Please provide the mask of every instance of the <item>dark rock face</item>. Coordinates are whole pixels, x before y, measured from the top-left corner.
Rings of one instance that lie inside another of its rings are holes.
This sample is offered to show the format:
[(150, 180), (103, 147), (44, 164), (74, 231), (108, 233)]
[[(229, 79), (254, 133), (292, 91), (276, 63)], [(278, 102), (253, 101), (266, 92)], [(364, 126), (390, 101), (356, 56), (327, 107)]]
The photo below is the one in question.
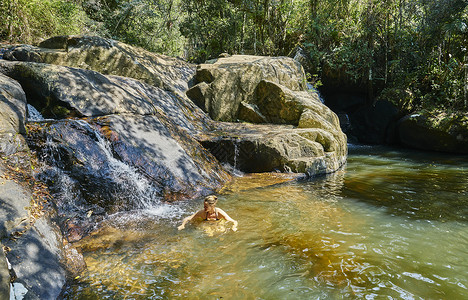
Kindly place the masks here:
[(385, 100), (375, 102), (375, 105), (361, 108), (349, 115), (350, 121), (350, 127), (349, 134), (356, 137), (361, 143), (370, 144), (392, 144), (396, 143), (395, 131), (395, 127), (399, 117), (399, 111), (393, 104)]
[(442, 114), (431, 114), (427, 112), (422, 112), (416, 114), (410, 115), (403, 118), (398, 122), (397, 129), (400, 142), (404, 145), (409, 147), (423, 150), (447, 152), (464, 154), (468, 154), (468, 114), (456, 114), (452, 115)]

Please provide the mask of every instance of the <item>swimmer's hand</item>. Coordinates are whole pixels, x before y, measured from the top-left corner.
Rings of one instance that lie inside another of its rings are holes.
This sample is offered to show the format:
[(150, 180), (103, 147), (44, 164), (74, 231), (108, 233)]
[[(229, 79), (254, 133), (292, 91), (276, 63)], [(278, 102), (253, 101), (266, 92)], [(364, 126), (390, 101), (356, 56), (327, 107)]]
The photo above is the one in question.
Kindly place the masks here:
[(185, 227), (184, 223), (183, 225), (181, 225), (177, 227), (179, 231), (184, 229)]
[(232, 231), (236, 232), (237, 230), (237, 226), (232, 226), (231, 230), (232, 228)]

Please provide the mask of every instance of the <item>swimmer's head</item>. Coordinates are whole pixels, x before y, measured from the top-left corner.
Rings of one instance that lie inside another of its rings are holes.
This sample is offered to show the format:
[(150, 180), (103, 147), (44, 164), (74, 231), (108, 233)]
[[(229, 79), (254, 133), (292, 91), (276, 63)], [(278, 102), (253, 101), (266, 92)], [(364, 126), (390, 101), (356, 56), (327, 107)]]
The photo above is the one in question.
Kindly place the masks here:
[(212, 195), (205, 197), (204, 202), (210, 205), (215, 205), (217, 202), (217, 198), (218, 200), (217, 196), (213, 195)]
[(208, 207), (206, 206), (213, 207), (216, 205), (218, 197), (214, 195), (209, 195), (211, 196), (207, 196), (204, 200), (204, 204), (206, 209)]

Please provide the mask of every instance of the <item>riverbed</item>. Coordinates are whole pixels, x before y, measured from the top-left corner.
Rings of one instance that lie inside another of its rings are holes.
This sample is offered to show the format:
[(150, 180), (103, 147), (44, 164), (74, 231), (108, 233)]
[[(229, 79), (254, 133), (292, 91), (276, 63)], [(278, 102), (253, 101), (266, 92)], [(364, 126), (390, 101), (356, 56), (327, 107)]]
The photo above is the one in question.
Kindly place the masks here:
[(203, 227), (189, 226), (181, 232), (176, 228), (183, 218), (202, 207), (202, 199), (174, 204), (157, 203), (147, 209), (117, 214), (102, 224), (102, 230), (79, 242), (89, 270), (68, 285), (63, 299), (169, 299), (178, 298), (201, 299), (347, 299), (354, 298), (377, 299), (387, 298), (412, 299), (468, 299), (468, 157), (400, 150), (389, 148), (350, 145), (347, 165), (336, 173), (307, 180), (288, 180), (284, 176), (249, 174), (237, 177), (219, 196), (218, 206), (239, 222), (239, 230), (234, 233), (226, 223), (220, 232), (207, 225)]

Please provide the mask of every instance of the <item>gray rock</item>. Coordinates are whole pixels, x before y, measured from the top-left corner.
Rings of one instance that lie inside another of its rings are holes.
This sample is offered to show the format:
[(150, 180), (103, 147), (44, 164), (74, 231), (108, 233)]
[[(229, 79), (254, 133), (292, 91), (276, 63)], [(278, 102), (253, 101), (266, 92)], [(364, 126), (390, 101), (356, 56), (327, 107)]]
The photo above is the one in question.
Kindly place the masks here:
[(150, 100), (144, 97), (140, 90), (142, 88), (140, 82), (120, 77), (110, 76), (105, 76), (94, 71), (37, 63), (14, 62), (2, 61), (0, 67), (8, 76), (15, 78), (21, 83), (30, 96), (32, 105), (39, 109), (44, 117), (61, 118), (68, 116), (98, 116), (130, 112), (138, 114), (151, 114), (155, 112)]
[[(16, 279), (15, 284), (18, 288), (22, 287), (25, 294), (25, 299), (55, 299), (60, 292), (65, 281), (65, 273), (59, 262), (61, 255), (61, 236), (57, 227), (52, 225), (46, 216), (36, 220), (34, 226), (30, 226), (31, 220), (29, 210), (32, 194), (26, 187), (4, 177), (0, 181), (0, 233), (3, 244), (11, 249), (7, 256)], [(10, 275), (1, 264), (0, 271), (3, 286), (5, 280), (10, 280)], [(4, 167), (0, 164), (0, 175), (4, 175)], [(10, 239), (13, 235), (17, 239)]]
[(73, 67), (84, 69), (93, 70), (106, 75), (114, 75), (133, 78), (161, 88), (183, 94), (188, 89), (187, 84), (195, 72), (195, 66), (182, 60), (154, 53), (113, 40), (94, 36), (58, 36), (42, 42), (38, 47), (27, 46), (23, 45), (15, 47), (6, 52), (4, 58), (10, 60), (28, 61)]
[(335, 149), (336, 139), (331, 133), (320, 128), (296, 128), (286, 125), (259, 125), (231, 123), (218, 124), (218, 129), (204, 135), (197, 136), (200, 142), (214, 154), (220, 161), (229, 163), (242, 171), (249, 172), (272, 172), (277, 171), (306, 173), (310, 176), (334, 172), (342, 166), (346, 161), (347, 154), (345, 149)]
[(204, 129), (209, 122), (206, 115), (190, 101), (183, 96), (147, 84), (134, 79), (115, 76), (107, 76), (94, 71), (37, 63), (0, 61), (0, 71), (18, 79), (30, 96), (31, 104), (38, 108), (44, 117), (56, 118), (75, 117), (79, 116), (90, 117), (119, 114), (152, 115), (162, 113), (169, 117), (172, 121), (190, 132)]
[(26, 120), (26, 97), (20, 84), (14, 80), (0, 73), (0, 132), (9, 132), (18, 133), (16, 132), (24, 133), (26, 132), (24, 124)]
[[(5, 239), (14, 228), (22, 227), (23, 229), (29, 220), (27, 208), (30, 204), (31, 194), (20, 185), (12, 180), (8, 180), (4, 178), (0, 178), (0, 239)], [(0, 175), (4, 175), (4, 168), (0, 164)]]
[(7, 253), (7, 257), (17, 278), (15, 282), (23, 285), (28, 290), (23, 299), (55, 299), (59, 296), (64, 284), (66, 280), (66, 274), (59, 261), (63, 258), (61, 244), (61, 237), (57, 227), (45, 218), (41, 218), (35, 222), (32, 228), (25, 232), (22, 236), (15, 240), (6, 242), (6, 246), (10, 247), (11, 251)]
[[(2, 249), (0, 249), (0, 299), (10, 299), (10, 278), (9, 271), (6, 259), (4, 253)], [(0, 244), (1, 247), (3, 245), (1, 244)]]

